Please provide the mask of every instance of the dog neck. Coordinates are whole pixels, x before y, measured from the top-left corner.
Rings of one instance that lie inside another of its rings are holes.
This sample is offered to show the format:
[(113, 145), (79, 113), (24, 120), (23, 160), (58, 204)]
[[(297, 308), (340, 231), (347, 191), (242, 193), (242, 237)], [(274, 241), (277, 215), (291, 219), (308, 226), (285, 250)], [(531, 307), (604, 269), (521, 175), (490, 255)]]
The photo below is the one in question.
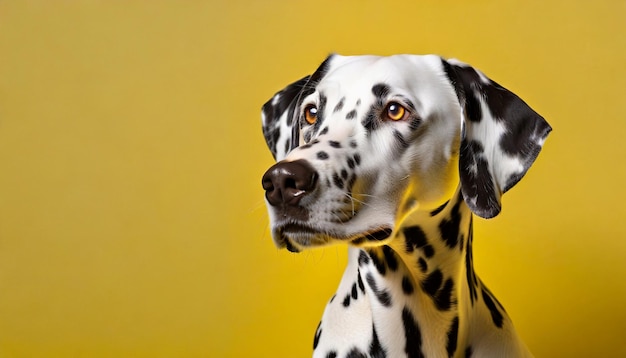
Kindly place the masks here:
[[(324, 343), (328, 331), (330, 336), (340, 336), (342, 340), (354, 341), (357, 346), (370, 347), (369, 356), (375, 356), (376, 351), (385, 352), (387, 357), (435, 357), (470, 356), (471, 352), (507, 354), (513, 352), (515, 357), (524, 351), (502, 306), (475, 275), (472, 262), (472, 214), (458, 190), (453, 199), (434, 211), (417, 211), (408, 216), (398, 227), (387, 245), (367, 248), (350, 247), (348, 264), (337, 292), (327, 307), (317, 332), (314, 346)], [(490, 352), (481, 351), (480, 344), (488, 348)]]

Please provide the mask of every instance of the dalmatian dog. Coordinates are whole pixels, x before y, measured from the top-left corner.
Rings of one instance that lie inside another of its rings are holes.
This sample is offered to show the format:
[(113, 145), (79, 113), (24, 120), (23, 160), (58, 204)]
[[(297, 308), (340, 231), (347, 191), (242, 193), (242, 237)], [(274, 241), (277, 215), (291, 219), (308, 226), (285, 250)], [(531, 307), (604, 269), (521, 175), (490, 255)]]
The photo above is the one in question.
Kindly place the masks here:
[(398, 55), (387, 57), (330, 55), (315, 72), (289, 85), (270, 99), (262, 108), (262, 129), (268, 145), (277, 163), (268, 169), (262, 179), (274, 243), (293, 252), (336, 243), (348, 244), (348, 264), (335, 295), (330, 298), (314, 335), (313, 356), (322, 358), (343, 357), (530, 357), (530, 353), (518, 336), (504, 308), (475, 273), (472, 261), (472, 215), (491, 219), (501, 211), (501, 197), (523, 177), (538, 155), (552, 127), (517, 96), (467, 64), (433, 55)]

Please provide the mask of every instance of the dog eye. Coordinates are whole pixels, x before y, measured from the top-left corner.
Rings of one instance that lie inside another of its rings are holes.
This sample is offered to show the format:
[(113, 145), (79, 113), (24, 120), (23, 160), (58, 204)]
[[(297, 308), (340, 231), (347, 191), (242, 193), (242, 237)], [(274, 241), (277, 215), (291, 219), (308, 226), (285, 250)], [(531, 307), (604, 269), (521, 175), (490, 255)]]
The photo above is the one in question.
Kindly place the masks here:
[(403, 119), (405, 118), (407, 114), (407, 110), (403, 106), (396, 102), (390, 102), (386, 107), (384, 112), (386, 119), (394, 121), (398, 121)]
[(309, 105), (305, 107), (304, 112), (304, 117), (307, 123), (312, 125), (313, 124), (317, 121), (317, 115), (318, 111), (316, 106), (312, 105)]

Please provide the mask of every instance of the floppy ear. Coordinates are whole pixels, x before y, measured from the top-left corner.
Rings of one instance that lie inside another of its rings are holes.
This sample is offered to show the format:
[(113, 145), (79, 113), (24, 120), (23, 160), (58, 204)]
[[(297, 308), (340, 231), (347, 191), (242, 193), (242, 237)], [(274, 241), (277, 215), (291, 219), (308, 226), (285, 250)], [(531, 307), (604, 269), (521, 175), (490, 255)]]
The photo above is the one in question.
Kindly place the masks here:
[(262, 106), (262, 129), (267, 144), (273, 156), (277, 161), (281, 160), (294, 148), (298, 146), (299, 138), (298, 139), (299, 131), (297, 121), (294, 117), (294, 113), (302, 93), (311, 76), (307, 76), (289, 85), (285, 88), (277, 93), (268, 101)]
[(464, 112), (459, 164), (461, 188), (464, 199), (474, 213), (484, 218), (492, 218), (499, 214), (501, 207), (501, 195), (514, 186), (525, 174), (537, 157), (551, 128), (545, 120), (517, 96), (488, 78), (479, 71), (464, 63), (454, 60), (443, 61), (444, 68), (454, 87)]
[(289, 85), (274, 95), (271, 99), (266, 102), (262, 108), (262, 129), (267, 144), (274, 158), (278, 161), (282, 160), (290, 151), (299, 146), (299, 115), (296, 111), (300, 104), (303, 98), (314, 92), (316, 86), (329, 69), (330, 62), (335, 55), (330, 55), (319, 67), (312, 75), (303, 78)]

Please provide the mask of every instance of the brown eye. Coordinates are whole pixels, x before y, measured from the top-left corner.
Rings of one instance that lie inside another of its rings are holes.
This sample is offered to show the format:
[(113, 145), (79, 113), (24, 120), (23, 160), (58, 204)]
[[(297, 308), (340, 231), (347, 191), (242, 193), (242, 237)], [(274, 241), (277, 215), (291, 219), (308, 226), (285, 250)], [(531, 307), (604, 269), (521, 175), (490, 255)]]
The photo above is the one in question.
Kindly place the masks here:
[(316, 106), (312, 105), (309, 105), (305, 107), (304, 112), (304, 117), (307, 123), (312, 125), (313, 124), (317, 121), (317, 115), (318, 111)]
[(403, 106), (396, 102), (390, 102), (387, 106), (385, 110), (385, 115), (387, 119), (394, 121), (398, 121), (404, 119), (407, 112), (405, 108)]

